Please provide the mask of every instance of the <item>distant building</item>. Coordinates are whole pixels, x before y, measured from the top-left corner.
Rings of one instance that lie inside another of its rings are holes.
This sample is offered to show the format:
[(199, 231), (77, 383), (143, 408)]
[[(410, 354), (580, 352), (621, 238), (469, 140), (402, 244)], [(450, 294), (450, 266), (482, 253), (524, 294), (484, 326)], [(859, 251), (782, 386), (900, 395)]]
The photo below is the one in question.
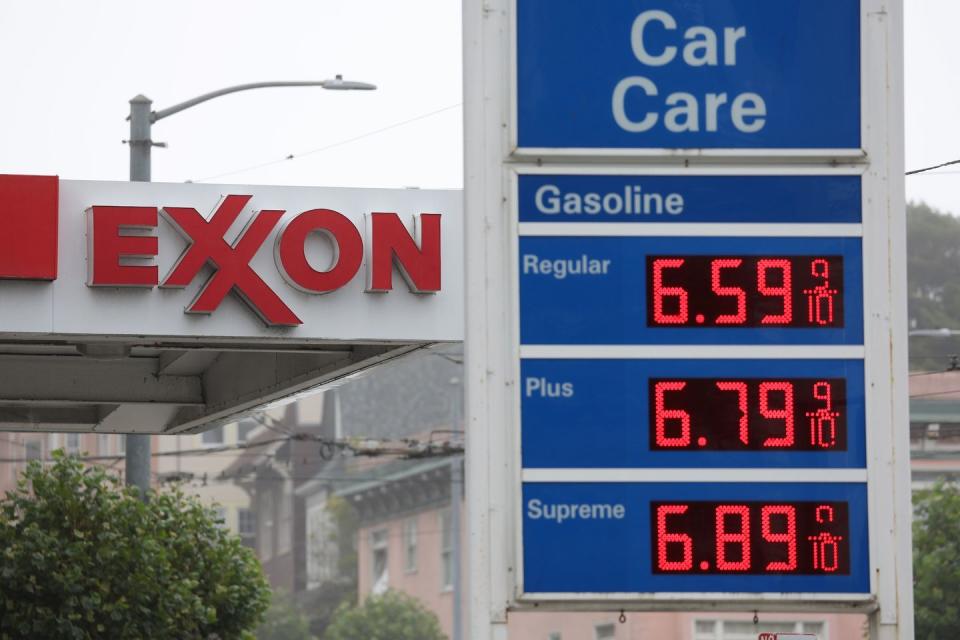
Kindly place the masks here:
[(393, 589), (414, 596), (437, 615), (445, 633), (452, 637), (453, 603), (458, 594), (464, 607), (465, 577), (455, 584), (454, 563), (459, 552), (461, 567), (465, 567), (467, 558), (462, 527), (457, 527), (451, 511), (451, 498), (459, 500), (464, 514), (462, 482), (453, 487), (451, 465), (462, 465), (462, 456), (451, 459), (429, 459), (415, 462), (395, 461), (368, 472), (365, 480), (340, 490), (337, 494), (348, 501), (358, 515), (359, 525), (356, 539), (358, 588), (359, 598)]
[(0, 497), (14, 488), (20, 475), (26, 468), (28, 461), (35, 460), (49, 460), (51, 454), (54, 450), (61, 449), (70, 454), (97, 457), (117, 457), (93, 462), (122, 478), (125, 468), (124, 460), (126, 436), (121, 434), (78, 433), (0, 432), (0, 460), (6, 461), (0, 464)]
[(269, 411), (263, 416), (261, 425), (249, 433), (245, 448), (238, 454), (235, 450), (218, 475), (210, 475), (210, 481), (233, 484), (238, 495), (236, 505), (243, 504), (253, 515), (249, 526), (254, 528), (255, 550), (272, 586), (293, 594), (305, 590), (307, 581), (306, 516), (303, 498), (297, 494), (297, 488), (314, 477), (323, 464), (317, 439), (335, 437), (335, 402), (327, 402), (328, 394), (318, 393)]
[(163, 486), (181, 483), (186, 491), (199, 497), (203, 503), (214, 508), (225, 527), (239, 535), (247, 546), (254, 547), (256, 538), (256, 518), (250, 504), (249, 495), (231, 478), (226, 476), (226, 469), (237, 459), (238, 451), (236, 447), (246, 445), (256, 434), (266, 430), (262, 423), (270, 419), (270, 415), (265, 414), (260, 417), (220, 426), (198, 434), (159, 436), (153, 450), (155, 454), (156, 481)]
[(914, 488), (930, 486), (936, 479), (945, 477), (955, 479), (960, 478), (960, 370), (934, 373), (917, 372), (912, 374), (909, 381), (910, 393), (910, 432), (912, 476)]

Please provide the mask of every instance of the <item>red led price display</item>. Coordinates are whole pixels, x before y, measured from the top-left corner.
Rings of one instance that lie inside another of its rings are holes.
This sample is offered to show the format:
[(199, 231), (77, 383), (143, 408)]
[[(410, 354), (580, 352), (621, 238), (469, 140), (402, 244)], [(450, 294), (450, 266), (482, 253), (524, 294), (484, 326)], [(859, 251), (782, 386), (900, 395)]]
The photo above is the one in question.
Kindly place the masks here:
[(649, 256), (646, 263), (647, 307), (647, 327), (771, 327), (840, 328), (844, 327), (843, 304), (843, 258), (839, 256)]
[(649, 439), (651, 450), (780, 450), (803, 451), (845, 451), (847, 447), (847, 412), (846, 381), (841, 378), (790, 378), (762, 379), (673, 378), (649, 380)]
[(654, 573), (716, 574), (721, 573), (766, 574), (829, 574), (848, 575), (850, 571), (848, 504), (844, 502), (731, 502), (660, 502), (651, 504), (652, 554)]

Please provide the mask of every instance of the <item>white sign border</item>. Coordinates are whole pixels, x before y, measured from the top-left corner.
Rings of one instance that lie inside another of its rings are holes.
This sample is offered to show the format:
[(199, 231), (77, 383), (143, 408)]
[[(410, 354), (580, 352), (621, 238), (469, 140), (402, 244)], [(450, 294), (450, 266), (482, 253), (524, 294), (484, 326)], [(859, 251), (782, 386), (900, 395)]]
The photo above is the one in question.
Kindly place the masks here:
[[(906, 299), (903, 168), (903, 0), (861, 0), (861, 150), (800, 150), (678, 149), (614, 151), (550, 150), (550, 155), (516, 148), (514, 0), (489, 0), (481, 5), (464, 0), (464, 18), (465, 86), (465, 184), (468, 270), (467, 279), (468, 506), (471, 520), (471, 629), (478, 638), (505, 638), (508, 609), (603, 610), (729, 609), (734, 610), (880, 611), (870, 617), (871, 637), (909, 638), (912, 632), (911, 510), (907, 392)], [(516, 235), (511, 235), (511, 171), (644, 174), (686, 167), (726, 167), (732, 174), (756, 168), (762, 161), (784, 170), (824, 172), (845, 164), (859, 166), (864, 175), (864, 272), (880, 267), (884, 287), (865, 291), (865, 352), (868, 363), (868, 444), (869, 518), (884, 525), (870, 527), (871, 595), (839, 594), (827, 601), (822, 594), (608, 594), (606, 601), (593, 594), (522, 593), (519, 538), (503, 532), (517, 532), (519, 475), (516, 446), (518, 411), (517, 299), (508, 272), (516, 266)], [(581, 166), (565, 165), (577, 158)]]

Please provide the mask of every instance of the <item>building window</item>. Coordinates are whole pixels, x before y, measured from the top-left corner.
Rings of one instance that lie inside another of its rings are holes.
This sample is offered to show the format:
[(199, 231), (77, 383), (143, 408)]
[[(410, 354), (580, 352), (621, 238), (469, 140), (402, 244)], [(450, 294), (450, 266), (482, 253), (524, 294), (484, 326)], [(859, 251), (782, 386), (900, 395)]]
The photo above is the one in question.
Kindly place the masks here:
[(79, 453), (80, 445), (80, 433), (68, 433), (66, 436), (66, 452), (69, 454), (75, 454)]
[(594, 636), (595, 640), (613, 640), (615, 637), (615, 625), (611, 623), (605, 624), (594, 626)]
[(790, 621), (762, 621), (758, 624), (754, 624), (751, 620), (696, 620), (694, 626), (694, 640), (755, 640), (760, 633), (800, 633), (815, 634), (819, 640), (826, 640), (826, 625), (821, 621), (810, 622)]
[(276, 535), (275, 526), (278, 510), (278, 503), (282, 498), (280, 488), (273, 488), (270, 490), (258, 491), (256, 495), (256, 507), (258, 531), (257, 538), (260, 560), (265, 561), (269, 560), (276, 555), (275, 540)]
[(228, 528), (226, 522), (227, 515), (227, 511), (225, 507), (220, 506), (216, 506), (212, 508), (214, 514), (214, 518), (216, 525), (220, 528), (224, 529)]
[(440, 511), (441, 547), (442, 579), (442, 589), (448, 589), (452, 588), (453, 582), (453, 547), (454, 533), (452, 530), (452, 520), (450, 508)]
[(256, 535), (256, 521), (255, 514), (251, 509), (238, 509), (238, 528), (237, 526), (238, 535), (242, 538), (250, 538)]
[(550, 632), (547, 637), (547, 640), (562, 640), (562, 633), (560, 632)]
[(27, 461), (37, 460), (41, 460), (42, 456), (42, 443), (38, 440), (28, 440), (25, 444), (25, 452)]
[(388, 529), (380, 529), (372, 532), (370, 536), (372, 579), (372, 583), (371, 594), (378, 595), (384, 593), (389, 587), (388, 564)]
[(252, 431), (258, 427), (258, 422), (252, 419), (244, 419), (237, 423), (237, 438), (239, 443), (245, 443), (248, 439)]
[(326, 506), (325, 502), (318, 502), (310, 507), (307, 512), (307, 577), (308, 589), (316, 588), (336, 577), (339, 558), (339, 550), (337, 542), (336, 525), (333, 516)]
[(118, 437), (117, 446), (118, 444), (118, 453), (125, 456), (126, 450), (126, 434), (121, 434), (116, 437)]
[(222, 425), (221, 425), (202, 433), (202, 444), (205, 446), (218, 446), (224, 444), (224, 430)]
[(294, 498), (292, 481), (288, 480), (283, 484), (277, 497), (277, 503), (278, 507), (277, 516), (277, 556), (288, 553), (292, 550), (293, 542), (293, 502)]
[(98, 434), (97, 438), (98, 454), (101, 455), (106, 455), (110, 453), (110, 434)]
[(403, 532), (404, 546), (405, 571), (414, 573), (417, 569), (417, 549), (418, 525), (416, 516), (404, 520)]

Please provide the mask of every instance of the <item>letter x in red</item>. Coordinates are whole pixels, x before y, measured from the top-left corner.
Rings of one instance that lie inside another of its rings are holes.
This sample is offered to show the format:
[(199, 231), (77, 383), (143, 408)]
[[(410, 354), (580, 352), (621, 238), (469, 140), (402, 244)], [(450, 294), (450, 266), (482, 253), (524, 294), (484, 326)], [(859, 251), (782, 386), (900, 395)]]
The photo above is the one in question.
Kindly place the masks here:
[(252, 196), (228, 195), (221, 203), (209, 221), (192, 208), (166, 207), (161, 210), (162, 215), (191, 243), (160, 287), (182, 288), (188, 286), (206, 263), (210, 263), (217, 269), (212, 277), (205, 283), (197, 297), (187, 308), (188, 313), (209, 314), (216, 310), (231, 289), (235, 289), (240, 296), (269, 326), (296, 326), (303, 323), (294, 313), (253, 269), (249, 263), (283, 215), (283, 210), (262, 210), (254, 217), (231, 246), (223, 237)]

